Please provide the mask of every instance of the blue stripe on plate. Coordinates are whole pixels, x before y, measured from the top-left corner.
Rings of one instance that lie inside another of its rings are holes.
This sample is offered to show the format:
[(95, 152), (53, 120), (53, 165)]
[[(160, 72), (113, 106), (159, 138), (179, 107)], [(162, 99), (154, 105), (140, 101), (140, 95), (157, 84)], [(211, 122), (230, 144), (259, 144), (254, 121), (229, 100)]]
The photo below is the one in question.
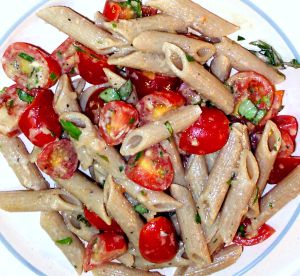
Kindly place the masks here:
[[(263, 253), (242, 269), (234, 275), (239, 276), (243, 275), (247, 272), (252, 268), (261, 262), (265, 257), (269, 255), (271, 251), (275, 248), (287, 233), (294, 223), (299, 215), (300, 211), (300, 203), (296, 210), (284, 229), (276, 239)], [(300, 60), (300, 56), (298, 52), (293, 44), (287, 36), (280, 28), (268, 15), (249, 0), (240, 0), (245, 4), (266, 20), (277, 32), (285, 42), (297, 60)], [(33, 272), (39, 275), (46, 275), (31, 264), (11, 246), (7, 240), (0, 233), (0, 240), (7, 249), (13, 255), (25, 266)], [(17, 21), (10, 28), (4, 35), (0, 40), (0, 44), (2, 45), (12, 32), (29, 16), (47, 2), (47, 0), (43, 0), (34, 6), (27, 12)]]

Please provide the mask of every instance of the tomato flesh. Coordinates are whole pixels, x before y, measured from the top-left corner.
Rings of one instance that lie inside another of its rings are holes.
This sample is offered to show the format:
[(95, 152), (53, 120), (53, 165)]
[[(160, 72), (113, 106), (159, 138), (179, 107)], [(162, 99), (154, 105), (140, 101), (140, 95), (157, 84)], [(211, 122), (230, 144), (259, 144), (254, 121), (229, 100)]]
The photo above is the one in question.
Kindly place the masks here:
[(142, 8), (142, 16), (144, 17), (153, 16), (157, 14), (158, 12), (158, 10), (152, 7), (143, 5)]
[(295, 148), (294, 142), (290, 135), (288, 131), (282, 130), (280, 130), (281, 134), (281, 146), (278, 153), (277, 157), (289, 157), (294, 152)]
[(298, 123), (296, 118), (292, 116), (288, 115), (279, 115), (273, 118), (272, 119), (272, 120), (277, 126), (280, 130), (283, 130), (288, 132), (288, 133), (294, 142), (295, 141), (298, 131)]
[(97, 89), (89, 98), (86, 104), (85, 111), (84, 110), (85, 113), (91, 120), (95, 125), (98, 125), (99, 123), (100, 116), (100, 112), (104, 105), (104, 101), (98, 96), (107, 88), (99, 88), (101, 89)]
[(151, 220), (146, 224), (145, 224), (140, 233), (139, 242), (139, 248), (142, 256), (147, 260), (154, 263), (161, 263), (170, 261), (174, 258), (178, 250), (178, 244), (176, 239), (176, 235), (174, 227), (171, 222), (171, 221), (164, 217), (158, 217)]
[(229, 121), (223, 112), (215, 108), (210, 108), (204, 107), (202, 109), (202, 113), (197, 121), (191, 126), (182, 133), (180, 138), (179, 145), (180, 149), (190, 154), (195, 154), (202, 155), (214, 152), (220, 150), (226, 143), (228, 139), (230, 130), (229, 127)]
[(138, 16), (134, 10), (132, 9), (130, 5), (125, 5), (126, 1), (122, 6), (120, 3), (108, 0), (109, 1), (106, 1), (103, 12), (104, 17), (105, 16), (108, 21), (116, 21), (120, 19), (127, 19), (125, 20), (132, 19), (138, 17)]

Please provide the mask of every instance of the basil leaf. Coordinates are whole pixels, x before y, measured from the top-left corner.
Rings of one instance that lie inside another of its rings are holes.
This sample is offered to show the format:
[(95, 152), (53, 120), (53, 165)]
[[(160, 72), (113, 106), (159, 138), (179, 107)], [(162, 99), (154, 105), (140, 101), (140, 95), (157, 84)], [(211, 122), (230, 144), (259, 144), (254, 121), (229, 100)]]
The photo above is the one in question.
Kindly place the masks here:
[(100, 93), (99, 97), (106, 102), (116, 101), (117, 100), (121, 100), (120, 96), (116, 90), (112, 88), (108, 88), (105, 90), (101, 93)]
[(32, 103), (32, 102), (34, 99), (34, 97), (27, 93), (23, 90), (18, 88), (17, 91), (18, 96), (20, 99), (21, 100), (28, 103)]
[(255, 105), (249, 99), (245, 99), (239, 106), (239, 108), (238, 110), (239, 114), (246, 118), (246, 119), (251, 120), (256, 116), (258, 110), (257, 109)]
[(31, 63), (32, 62), (36, 59), (35, 58), (23, 52), (22, 52), (18, 54), (18, 56), (27, 61)]
[(126, 100), (128, 99), (131, 94), (133, 90), (133, 86), (131, 80), (127, 80), (125, 84), (120, 87), (118, 91), (117, 91), (121, 99), (125, 101)]
[(144, 214), (149, 212), (150, 211), (141, 204), (137, 204), (139, 205), (134, 206), (134, 210), (140, 214)]
[(76, 126), (71, 122), (63, 120), (60, 120), (60, 122), (64, 130), (73, 138), (78, 141), (80, 136), (82, 133), (82, 131)]
[(193, 57), (190, 55), (186, 54), (186, 58), (188, 62), (194, 62), (195, 61), (194, 57)]
[(172, 137), (174, 133), (171, 123), (168, 121), (166, 121), (164, 124), (169, 132)]
[(67, 237), (65, 238), (60, 240), (56, 240), (56, 243), (64, 245), (68, 245), (72, 244), (73, 241), (71, 237)]

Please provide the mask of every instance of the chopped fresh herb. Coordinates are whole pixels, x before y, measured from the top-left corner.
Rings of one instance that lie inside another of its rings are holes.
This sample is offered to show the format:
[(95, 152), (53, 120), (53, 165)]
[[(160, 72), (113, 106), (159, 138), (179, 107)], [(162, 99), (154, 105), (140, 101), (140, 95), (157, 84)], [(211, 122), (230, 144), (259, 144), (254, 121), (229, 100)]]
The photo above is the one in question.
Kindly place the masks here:
[(117, 27), (117, 25), (114, 21), (114, 23), (112, 23), (112, 27), (115, 28)]
[(20, 99), (21, 100), (28, 103), (32, 103), (32, 102), (34, 99), (34, 97), (27, 93), (23, 90), (18, 88), (17, 91), (18, 96)]
[(8, 108), (12, 108), (14, 105), (14, 100), (12, 99), (8, 101)]
[(201, 218), (198, 212), (197, 213), (195, 216), (195, 221), (197, 224), (201, 224)]
[(131, 94), (133, 90), (133, 86), (131, 80), (129, 80), (125, 82), (125, 84), (120, 87), (117, 92), (118, 92), (119, 95), (121, 99), (125, 101), (126, 100), (128, 99)]
[(236, 174), (234, 172), (230, 179), (226, 182), (229, 186), (231, 185), (233, 180), (236, 178)]
[(33, 62), (35, 59), (35, 58), (23, 52), (20, 52), (18, 56), (25, 60), (29, 62)]
[(138, 152), (135, 157), (135, 160), (134, 161), (136, 162), (142, 157), (143, 153), (143, 151), (139, 152)]
[(251, 100), (247, 99), (245, 99), (239, 106), (239, 107), (238, 111), (240, 115), (244, 116), (246, 119), (250, 120), (254, 119), (256, 115), (258, 110), (257, 109), (255, 105), (253, 104)]
[(75, 49), (77, 50), (75, 51), (81, 52), (85, 52), (82, 48), (74, 44), (73, 44)]
[(122, 172), (124, 171), (124, 166), (122, 165), (120, 166), (119, 167), (119, 171)]
[(150, 211), (141, 204), (137, 204), (139, 205), (134, 206), (134, 210), (139, 213), (142, 214), (148, 213)]
[(67, 237), (65, 238), (60, 240), (56, 240), (56, 243), (64, 245), (68, 245), (72, 244), (73, 241), (71, 237)]
[(77, 220), (84, 223), (87, 227), (90, 227), (91, 225), (87, 220), (82, 214), (78, 214), (77, 216)]
[(262, 99), (262, 100), (269, 108), (271, 105), (270, 97), (266, 95), (267, 96), (263, 96)]
[(148, 195), (147, 194), (143, 189), (140, 193), (144, 196)]
[(134, 124), (135, 120), (135, 118), (130, 118), (129, 123), (130, 125)]
[(237, 40), (238, 41), (244, 41), (246, 39), (242, 36), (238, 35)]
[(62, 59), (63, 57), (63, 55), (61, 51), (57, 51), (57, 53), (56, 54), (59, 59)]
[(213, 240), (213, 243), (216, 243), (218, 240), (218, 238), (217, 238)]
[(75, 67), (72, 67), (70, 71), (70, 74), (75, 74)]
[(103, 155), (97, 154), (100, 158), (107, 162), (109, 162), (109, 160), (107, 156)]
[(255, 125), (259, 123), (265, 116), (267, 112), (265, 111), (267, 110), (258, 110), (258, 111), (255, 117), (252, 121), (252, 123), (256, 124)]
[(169, 132), (171, 137), (172, 135), (173, 137), (174, 131), (170, 122), (168, 121), (167, 120), (164, 124)]
[(244, 225), (240, 225), (238, 229), (237, 234), (242, 237), (245, 237), (246, 235), (246, 230)]
[(76, 126), (71, 122), (63, 120), (60, 120), (60, 122), (64, 130), (73, 138), (78, 141), (80, 136), (82, 133), (82, 131)]
[(268, 204), (271, 209), (273, 209), (273, 203), (272, 202), (268, 202), (270, 203)]
[(57, 79), (57, 75), (55, 73), (51, 72), (49, 77), (51, 77), (49, 78), (53, 81)]
[(0, 91), (0, 95), (6, 92), (7, 88), (8, 87), (3, 87)]
[(160, 157), (163, 157), (163, 151), (160, 151), (159, 153)]
[(186, 54), (186, 58), (188, 62), (194, 62), (195, 61), (194, 57), (193, 57), (190, 55)]
[(293, 59), (289, 62), (284, 62), (285, 65), (289, 67), (296, 68), (294, 69), (299, 69), (300, 67), (300, 63), (297, 59)]
[(256, 194), (252, 204), (254, 204), (258, 201), (259, 193), (259, 189), (257, 185), (256, 187)]
[(103, 92), (102, 91), (99, 95), (100, 98), (106, 102), (109, 102), (119, 100), (121, 99), (120, 96), (117, 91), (113, 88), (109, 88), (105, 89)]

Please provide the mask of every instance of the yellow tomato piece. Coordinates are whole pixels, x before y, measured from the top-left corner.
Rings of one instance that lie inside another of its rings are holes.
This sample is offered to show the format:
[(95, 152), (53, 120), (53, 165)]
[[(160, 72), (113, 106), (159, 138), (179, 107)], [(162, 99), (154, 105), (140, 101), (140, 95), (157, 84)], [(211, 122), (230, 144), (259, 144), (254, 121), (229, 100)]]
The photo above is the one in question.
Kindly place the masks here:
[(23, 71), (21, 72), (25, 74), (30, 75), (33, 69), (33, 68), (30, 62), (24, 59), (20, 58), (19, 60), (20, 70)]
[(168, 111), (171, 109), (169, 108), (164, 105), (158, 105), (160, 106), (156, 106), (153, 111), (153, 115), (154, 119), (158, 119), (159, 118)]

